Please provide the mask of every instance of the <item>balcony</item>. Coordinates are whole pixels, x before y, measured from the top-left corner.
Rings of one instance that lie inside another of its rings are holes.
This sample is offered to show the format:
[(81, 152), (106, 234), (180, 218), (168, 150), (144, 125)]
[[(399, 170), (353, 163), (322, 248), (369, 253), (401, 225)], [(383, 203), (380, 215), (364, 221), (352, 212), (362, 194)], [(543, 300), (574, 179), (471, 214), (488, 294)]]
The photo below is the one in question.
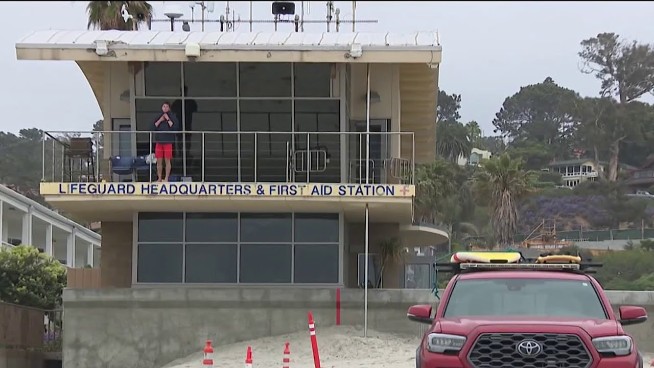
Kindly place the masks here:
[(594, 171), (590, 171), (586, 172), (576, 171), (578, 172), (563, 172), (559, 174), (561, 174), (563, 178), (568, 178), (583, 177), (594, 178), (598, 177), (598, 172)]
[[(45, 132), (43, 142), (43, 182), (64, 183), (95, 182), (157, 182), (156, 160), (153, 155), (157, 134), (169, 134), (174, 142), (171, 176), (169, 180), (173, 182), (254, 183), (339, 183), (362, 184), (397, 184), (414, 185), (414, 137), (412, 132), (365, 133), (353, 132), (290, 133), (286, 132), (186, 132), (160, 133), (137, 131), (105, 131), (101, 132)], [(366, 170), (369, 174), (366, 181)]]

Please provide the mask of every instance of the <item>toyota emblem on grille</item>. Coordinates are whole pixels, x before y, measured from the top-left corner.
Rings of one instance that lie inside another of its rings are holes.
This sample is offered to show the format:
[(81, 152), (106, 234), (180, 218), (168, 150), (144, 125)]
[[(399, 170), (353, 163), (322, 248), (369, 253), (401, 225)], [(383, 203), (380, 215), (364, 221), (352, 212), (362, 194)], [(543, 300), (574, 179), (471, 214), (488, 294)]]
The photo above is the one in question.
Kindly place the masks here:
[(519, 354), (526, 357), (534, 357), (540, 354), (542, 350), (542, 346), (537, 342), (533, 340), (523, 340), (518, 344), (516, 349)]

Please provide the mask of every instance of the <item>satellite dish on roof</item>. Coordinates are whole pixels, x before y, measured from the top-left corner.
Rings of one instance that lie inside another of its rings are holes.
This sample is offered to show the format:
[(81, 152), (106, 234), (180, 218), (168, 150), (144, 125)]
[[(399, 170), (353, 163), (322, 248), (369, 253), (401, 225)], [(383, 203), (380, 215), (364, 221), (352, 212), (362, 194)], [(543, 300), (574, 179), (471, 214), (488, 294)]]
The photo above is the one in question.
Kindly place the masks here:
[(206, 8), (209, 13), (213, 13), (215, 4), (214, 5), (214, 1), (210, 1), (206, 2)]

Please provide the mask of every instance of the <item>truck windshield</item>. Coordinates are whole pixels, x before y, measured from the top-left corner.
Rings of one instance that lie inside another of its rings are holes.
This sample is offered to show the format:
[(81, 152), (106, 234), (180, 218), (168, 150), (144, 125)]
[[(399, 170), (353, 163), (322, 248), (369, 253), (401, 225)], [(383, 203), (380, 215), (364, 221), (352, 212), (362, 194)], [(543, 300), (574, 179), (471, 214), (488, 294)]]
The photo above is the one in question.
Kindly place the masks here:
[(514, 316), (553, 317), (595, 319), (607, 319), (606, 314), (601, 302), (591, 282), (580, 280), (517, 278), (498, 278), (479, 280), (457, 280), (446, 307), (443, 317), (450, 318), (469, 316)]

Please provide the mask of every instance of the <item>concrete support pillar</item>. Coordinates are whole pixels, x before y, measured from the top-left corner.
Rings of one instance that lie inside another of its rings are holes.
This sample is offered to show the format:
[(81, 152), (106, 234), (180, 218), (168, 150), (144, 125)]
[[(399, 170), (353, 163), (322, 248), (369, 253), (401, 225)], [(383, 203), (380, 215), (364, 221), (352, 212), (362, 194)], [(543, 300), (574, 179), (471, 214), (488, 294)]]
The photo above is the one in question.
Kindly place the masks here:
[(66, 259), (66, 263), (68, 267), (73, 268), (76, 266), (75, 263), (76, 236), (76, 230), (77, 229), (73, 228), (71, 233), (67, 235), (67, 242)]
[(31, 207), (29, 207), (27, 212), (22, 217), (22, 233), (21, 240), (22, 244), (28, 245), (32, 245), (32, 218)]
[(87, 264), (91, 266), (92, 267), (94, 267), (94, 245), (93, 243), (89, 243), (87, 250)]
[(54, 256), (53, 241), (53, 225), (49, 223), (46, 225), (45, 246), (45, 252), (48, 256), (52, 257)]

